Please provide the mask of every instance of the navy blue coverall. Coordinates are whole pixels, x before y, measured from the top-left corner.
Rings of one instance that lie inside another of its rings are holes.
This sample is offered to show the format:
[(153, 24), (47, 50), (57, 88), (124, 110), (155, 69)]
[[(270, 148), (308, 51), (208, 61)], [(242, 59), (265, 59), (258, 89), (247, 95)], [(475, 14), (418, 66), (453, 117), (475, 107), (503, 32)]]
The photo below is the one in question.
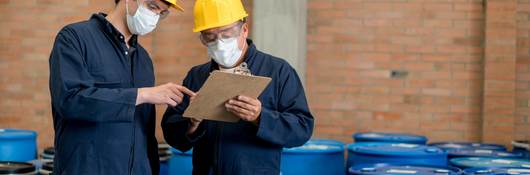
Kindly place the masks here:
[[(193, 175), (206, 175), (210, 174), (221, 175), (264, 175), (279, 174), (282, 147), (302, 146), (311, 136), (313, 129), (313, 117), (309, 110), (302, 85), (296, 72), (286, 61), (258, 51), (251, 40), (247, 40), (249, 47), (244, 59), (253, 75), (271, 77), (272, 81), (258, 98), (262, 104), (262, 109), (258, 126), (242, 120), (236, 123), (229, 123), (203, 120), (195, 133), (189, 136), (185, 135), (190, 124), (189, 119), (182, 116), (189, 103), (189, 97), (184, 98), (183, 103), (174, 108), (170, 107), (165, 112), (162, 124), (165, 139), (172, 146), (182, 151), (186, 151), (193, 148)], [(218, 65), (214, 61), (193, 67), (188, 73), (182, 84), (195, 92), (199, 90), (205, 82), (211, 71), (218, 69)]]
[(127, 48), (123, 35), (105, 19), (105, 14), (95, 14), (87, 21), (67, 25), (57, 35), (49, 61), (50, 67), (50, 85), (55, 141), (54, 175), (130, 175), (158, 174), (159, 166), (157, 147), (157, 141), (155, 137), (155, 106), (150, 104), (135, 105), (137, 96), (137, 89), (143, 87), (152, 87), (154, 83), (154, 75), (152, 62), (147, 52), (138, 44), (136, 35), (132, 37), (129, 42), (131, 48)]

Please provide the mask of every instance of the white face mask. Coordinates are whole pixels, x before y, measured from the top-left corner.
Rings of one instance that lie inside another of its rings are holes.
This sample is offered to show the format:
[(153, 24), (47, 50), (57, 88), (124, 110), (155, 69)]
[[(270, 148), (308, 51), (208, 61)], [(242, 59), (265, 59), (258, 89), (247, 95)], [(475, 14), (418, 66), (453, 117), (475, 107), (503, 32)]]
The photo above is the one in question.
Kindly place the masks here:
[(208, 53), (211, 58), (217, 63), (223, 67), (226, 68), (231, 68), (235, 66), (242, 54), (242, 51), (238, 46), (237, 36), (232, 38), (226, 39), (218, 39), (217, 41), (210, 43), (207, 45), (208, 49)]
[(148, 9), (137, 0), (138, 6), (138, 8), (134, 15), (132, 16), (129, 14), (128, 1), (126, 7), (127, 18), (127, 22), (129, 30), (132, 34), (140, 35), (144, 35), (154, 30), (155, 29), (159, 19), (159, 15), (152, 11)]

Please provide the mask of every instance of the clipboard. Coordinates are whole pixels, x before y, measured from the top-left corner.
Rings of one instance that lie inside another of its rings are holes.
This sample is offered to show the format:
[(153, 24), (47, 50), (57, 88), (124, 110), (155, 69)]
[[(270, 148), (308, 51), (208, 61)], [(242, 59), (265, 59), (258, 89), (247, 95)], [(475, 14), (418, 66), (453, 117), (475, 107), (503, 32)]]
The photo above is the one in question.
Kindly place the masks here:
[(200, 90), (197, 92), (197, 96), (191, 101), (183, 116), (189, 118), (194, 118), (227, 122), (237, 122), (240, 118), (231, 113), (226, 110), (225, 104), (228, 100), (240, 95), (244, 95), (249, 97), (256, 98), (260, 95), (270, 82), (272, 79), (268, 77), (254, 76), (236, 74), (217, 71), (213, 71), (208, 78)]

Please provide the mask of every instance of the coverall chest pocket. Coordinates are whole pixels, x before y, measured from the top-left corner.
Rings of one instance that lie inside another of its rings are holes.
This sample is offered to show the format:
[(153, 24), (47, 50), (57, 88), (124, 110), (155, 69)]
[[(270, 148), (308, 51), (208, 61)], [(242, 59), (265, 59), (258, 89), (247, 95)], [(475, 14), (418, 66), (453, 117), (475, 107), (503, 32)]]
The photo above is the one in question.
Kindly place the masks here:
[(123, 82), (120, 76), (118, 71), (101, 70), (101, 71), (90, 72), (90, 73), (94, 80), (94, 86), (100, 88), (119, 88), (122, 86), (122, 82)]
[(85, 60), (88, 67), (88, 71), (91, 76), (94, 80), (96, 86), (109, 87), (107, 88), (119, 86), (120, 83), (123, 82), (122, 77), (122, 72), (124, 68), (120, 58), (112, 52), (104, 49), (99, 52), (87, 55)]

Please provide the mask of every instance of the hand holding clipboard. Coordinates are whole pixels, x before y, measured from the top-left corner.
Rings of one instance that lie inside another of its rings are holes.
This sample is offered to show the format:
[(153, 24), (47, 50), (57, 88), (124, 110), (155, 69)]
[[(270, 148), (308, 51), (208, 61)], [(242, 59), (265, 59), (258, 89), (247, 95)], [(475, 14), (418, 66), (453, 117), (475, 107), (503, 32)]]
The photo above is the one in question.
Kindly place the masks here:
[(239, 95), (243, 95), (249, 97), (256, 98), (260, 95), (270, 82), (272, 78), (266, 77), (243, 75), (213, 71), (201, 89), (197, 92), (197, 96), (192, 100), (183, 115), (184, 117), (229, 122), (236, 122), (240, 119), (226, 110), (225, 103), (230, 99)]

